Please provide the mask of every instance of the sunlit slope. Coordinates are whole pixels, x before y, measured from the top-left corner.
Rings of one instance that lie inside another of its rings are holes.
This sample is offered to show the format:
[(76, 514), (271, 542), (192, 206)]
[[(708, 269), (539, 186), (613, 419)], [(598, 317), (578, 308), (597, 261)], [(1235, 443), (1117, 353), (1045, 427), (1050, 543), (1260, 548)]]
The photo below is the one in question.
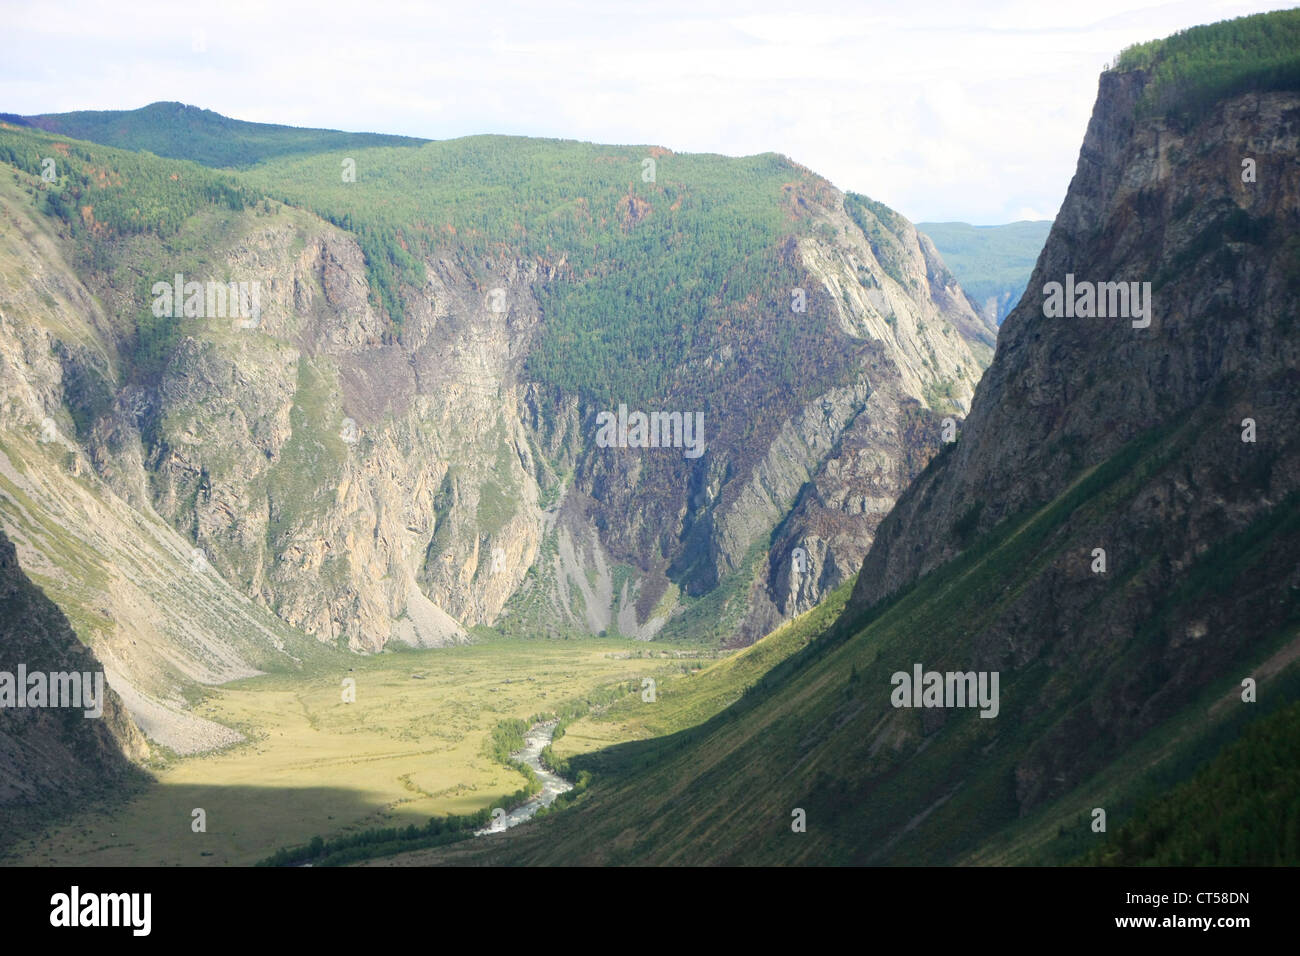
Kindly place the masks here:
[[(685, 737), (677, 733), (696, 730), (733, 704), (780, 679), (780, 675), (793, 670), (792, 660), (827, 630), (843, 610), (853, 583), (850, 579), (829, 595), (818, 607), (785, 624), (745, 650), (698, 671), (690, 665), (631, 696), (568, 725), (552, 746), (556, 758), (569, 761), (571, 774), (580, 767), (600, 774), (632, 768), (656, 755), (680, 748)], [(605, 746), (639, 740), (635, 747), (600, 753)]]

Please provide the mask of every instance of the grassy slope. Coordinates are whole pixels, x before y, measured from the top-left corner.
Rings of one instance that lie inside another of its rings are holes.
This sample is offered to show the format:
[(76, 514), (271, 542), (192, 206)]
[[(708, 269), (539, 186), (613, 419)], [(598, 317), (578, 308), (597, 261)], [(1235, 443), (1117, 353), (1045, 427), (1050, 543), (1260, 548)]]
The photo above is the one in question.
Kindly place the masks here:
[(1293, 703), (1252, 724), (1239, 740), (1228, 746), (1206, 767), (1167, 794), (1146, 802), (1113, 838), (1087, 855), (1084, 862), (1092, 864), (1127, 865), (1148, 863), (1162, 866), (1292, 864), (1300, 857), (1300, 780), (1300, 703)]
[(820, 606), (784, 625), (746, 649), (697, 672), (692, 665), (657, 682), (653, 704), (636, 695), (621, 701), (607, 709), (573, 723), (554, 745), (555, 756), (596, 772), (616, 771), (627, 764), (618, 753), (597, 753), (603, 745), (636, 740), (650, 741), (645, 747), (636, 748), (636, 760), (644, 761), (651, 754), (680, 746), (681, 738), (669, 742), (652, 740), (688, 731), (703, 724), (745, 696), (764, 679), (774, 680), (773, 669), (807, 646), (839, 616), (852, 589), (852, 579), (833, 591)]

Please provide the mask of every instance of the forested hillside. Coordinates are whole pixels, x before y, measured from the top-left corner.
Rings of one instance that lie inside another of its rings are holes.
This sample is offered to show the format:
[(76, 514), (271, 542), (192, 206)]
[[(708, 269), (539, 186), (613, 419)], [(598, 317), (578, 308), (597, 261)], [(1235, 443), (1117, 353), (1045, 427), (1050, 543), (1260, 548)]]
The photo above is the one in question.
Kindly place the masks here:
[(1120, 73), (1139, 71), (1145, 74), (1144, 91), (1136, 109), (1139, 117), (1162, 115), (1185, 122), (1200, 120), (1222, 98), (1250, 91), (1300, 90), (1300, 63), (1296, 63), (1300, 42), (1300, 9), (1260, 14), (1188, 29), (1165, 38), (1127, 47), (1116, 60), (1113, 69)]

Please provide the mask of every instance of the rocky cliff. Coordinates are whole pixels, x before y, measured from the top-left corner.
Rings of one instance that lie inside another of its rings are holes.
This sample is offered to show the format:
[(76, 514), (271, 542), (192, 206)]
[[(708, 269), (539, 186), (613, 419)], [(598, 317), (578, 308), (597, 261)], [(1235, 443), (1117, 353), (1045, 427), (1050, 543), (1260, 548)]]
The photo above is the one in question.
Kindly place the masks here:
[[(1140, 461), (1125, 492), (1114, 488), (1101, 506), (1074, 515), (1067, 533), (973, 630), (976, 668), (1082, 667), (1096, 681), (1015, 765), (1016, 797), (1023, 812), (1077, 784), (1114, 752), (1176, 713), (1192, 696), (1232, 673), (1233, 662), (1262, 656), (1294, 636), (1296, 617), (1300, 402), (1300, 338), (1296, 322), (1300, 288), (1300, 199), (1292, 171), (1300, 153), (1300, 95), (1289, 91), (1250, 92), (1222, 98), (1193, 118), (1141, 114), (1139, 107), (1150, 74), (1141, 69), (1105, 73), (1072, 184), (1023, 300), (1001, 327), (995, 359), (979, 386), (957, 444), (934, 460), (881, 526), (856, 583), (849, 614), (858, 614), (981, 545), (981, 541)], [(1044, 301), (1069, 275), (1074, 283), (1150, 283), (1150, 316), (1055, 317)], [(1062, 689), (1050, 681), (1035, 693), (1036, 706), (1048, 711)], [(1294, 645), (1260, 668), (1270, 674), (1290, 659)]]
[[(1136, 513), (1115, 522), (1122, 550), (1134, 549), (1134, 558), (1157, 545), (1177, 565), (1204, 548), (1207, 532), (1217, 537), (1273, 507), (1289, 493), (1296, 472), (1279, 464), (1291, 450), (1295, 414), (1297, 267), (1297, 186), (1287, 172), (1295, 164), (1299, 118), (1296, 95), (1282, 91), (1228, 98), (1191, 125), (1134, 116), (1147, 76), (1140, 71), (1105, 73), (1071, 187), (1021, 303), (1001, 327), (995, 359), (981, 383), (957, 444), (911, 489), (887, 523), (862, 569), (854, 600), (860, 608), (880, 599), (956, 554), (980, 532), (1046, 501), (1140, 435), (1203, 418), (1210, 430), (1185, 453), (1187, 471), (1161, 490), (1150, 490), (1178, 534), (1142, 541), (1127, 537), (1149, 523)], [(1079, 283), (1151, 283), (1151, 326), (1139, 329), (1131, 317), (1045, 317), (1045, 286), (1069, 276)], [(1243, 182), (1244, 159), (1257, 163), (1258, 179)], [(1256, 422), (1248, 435), (1243, 420)]]
[[(742, 643), (810, 605), (852, 573), (893, 499), (934, 453), (940, 419), (963, 415), (995, 339), (926, 241), (901, 217), (863, 197), (845, 196), (797, 165), (776, 160), (771, 210), (789, 218), (788, 235), (735, 280), (767, 284), (740, 307), (708, 306), (691, 355), (680, 357), (659, 405), (704, 415), (707, 443), (698, 458), (676, 449), (604, 448), (596, 441), (598, 417), (611, 401), (536, 378), (529, 366), (555, 289), (579, 280), (563, 249), (497, 248), (488, 257), (444, 232), (421, 262), (421, 286), (403, 288), (400, 328), (374, 295), (375, 261), (362, 250), (363, 236), (274, 198), (195, 203), (177, 231), (112, 227), (100, 221), (127, 166), (165, 191), (199, 178), (193, 167), (81, 146), (32, 130), (8, 129), (12, 166), (5, 178), (7, 282), (0, 308), (6, 331), (0, 386), (5, 429), (27, 461), (20, 489), (49, 512), (57, 495), (73, 494), (114, 511), (120, 521), (162, 518), (174, 536), (166, 548), (255, 621), (231, 626), (219, 660), (194, 661), (191, 678), (220, 680), (252, 672), (285, 638), (250, 609), (266, 608), (292, 630), (365, 652), (395, 640), (424, 646), (464, 640), (478, 624), (531, 633), (612, 631), (649, 639), (665, 628)], [(258, 281), (258, 315), (204, 313), (157, 316), (155, 286), (176, 274), (185, 282)], [(64, 186), (43, 182), (26, 155), (59, 154), (83, 180), (78, 217), (65, 227), (42, 204)], [(93, 626), (97, 642), (158, 633), (143, 615), (118, 609)], [(677, 208), (666, 185), (624, 217), (627, 235)], [(212, 657), (188, 609), (160, 608), (199, 658)], [(57, 555), (49, 541), (19, 535), (18, 547), (69, 572), (79, 546)], [(721, 622), (690, 606), (724, 589), (735, 596)], [(21, 498), (0, 497), (6, 528), (20, 525)], [(175, 659), (146, 667), (151, 688), (175, 671)], [(138, 603), (161, 603), (144, 583)], [(772, 343), (793, 342), (793, 361)], [(66, 586), (55, 600), (81, 601)]]

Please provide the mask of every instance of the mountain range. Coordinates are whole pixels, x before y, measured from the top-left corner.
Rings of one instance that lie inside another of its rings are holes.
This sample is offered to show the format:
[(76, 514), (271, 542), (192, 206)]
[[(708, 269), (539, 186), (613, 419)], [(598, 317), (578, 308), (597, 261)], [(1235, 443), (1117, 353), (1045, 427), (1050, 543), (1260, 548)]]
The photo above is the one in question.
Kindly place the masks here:
[[(1288, 12), (1201, 28), (1128, 52), (1103, 75), (1072, 183), (1024, 295), (1000, 328), (995, 358), (979, 384), (958, 439), (934, 457), (881, 524), (858, 575), (818, 607), (724, 664), (659, 685), (654, 705), (631, 697), (572, 728), (588, 741), (557, 748), (570, 771), (593, 781), (574, 807), (525, 830), (468, 847), (410, 854), (407, 863), (794, 864), (1294, 864), (1300, 852), (1300, 506), (1300, 338), (1300, 201), (1292, 171), (1300, 157), (1300, 72), (1244, 66), (1277, 42), (1295, 64), (1300, 13)], [(1083, 282), (1151, 282), (1150, 325), (1129, 316), (1048, 318), (1047, 286), (1068, 276)], [(951, 696), (951, 676), (993, 677), (994, 709)], [(932, 671), (950, 696), (923, 698)]]

